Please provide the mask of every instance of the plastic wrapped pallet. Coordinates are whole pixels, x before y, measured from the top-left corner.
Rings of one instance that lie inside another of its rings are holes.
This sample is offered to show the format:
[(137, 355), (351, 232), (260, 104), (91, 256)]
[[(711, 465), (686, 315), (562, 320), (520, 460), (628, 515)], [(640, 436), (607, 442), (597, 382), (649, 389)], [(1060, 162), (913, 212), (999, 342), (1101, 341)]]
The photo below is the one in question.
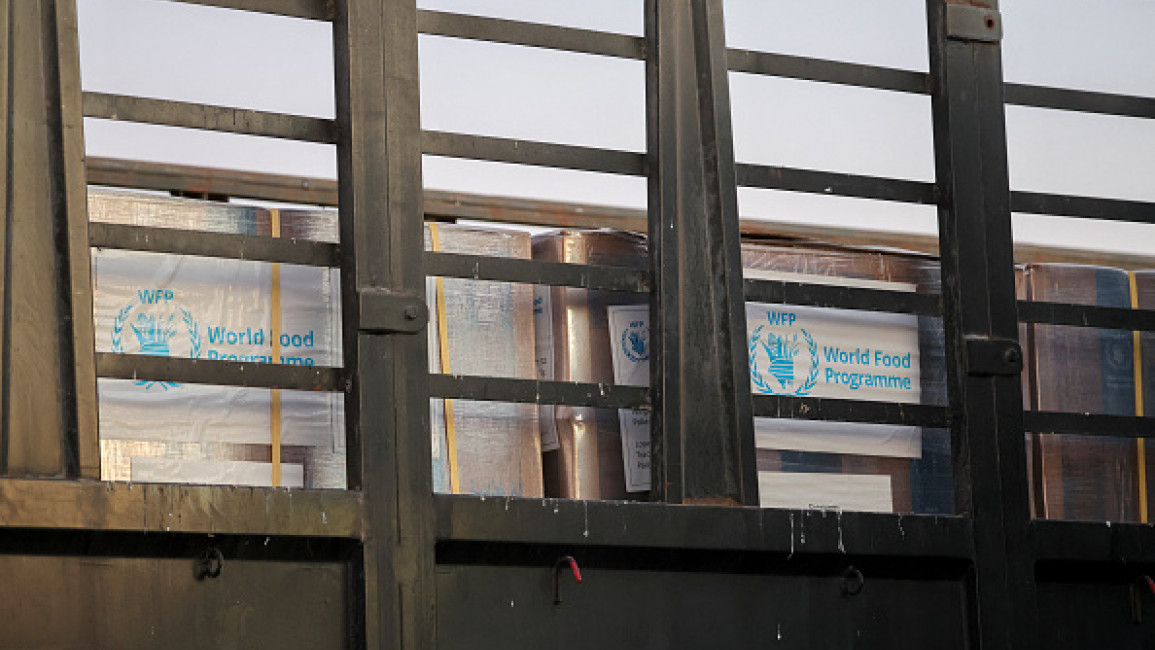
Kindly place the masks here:
[[(549, 496), (582, 499), (645, 499), (648, 495), (648, 479), (628, 487), (623, 452), (622, 415), (613, 410), (582, 407), (557, 406), (542, 408), (544, 462), (546, 491)], [(610, 310), (615, 307), (643, 307), (649, 303), (646, 295), (562, 287), (537, 287), (535, 298), (535, 316), (537, 320), (538, 377), (560, 381), (614, 383), (615, 376), (609, 327)], [(644, 268), (648, 265), (645, 242), (642, 236), (613, 231), (578, 231), (568, 230), (535, 236), (532, 242), (534, 259), (558, 262)], [(645, 449), (634, 451), (635, 464), (643, 463), (648, 471), (648, 423), (648, 419), (632, 428), (645, 432)]]
[[(434, 399), (430, 402), (433, 441), (434, 487), (439, 492), (538, 497), (543, 495), (542, 459), (537, 411), (535, 405), (491, 402)], [(534, 349), (525, 343), (534, 340), (533, 287), (525, 284), (450, 278), (429, 278), (427, 291), (431, 317), (429, 329), (430, 371), (436, 373), (530, 379), (534, 377)], [(426, 224), (426, 250), (500, 257), (530, 258), (530, 235), (522, 232), (440, 224)]]
[[(297, 365), (340, 365), (339, 282), (334, 269), (94, 248), (92, 253), (97, 351), (103, 352), (260, 362), (279, 361)], [(342, 395), (334, 394), (108, 379), (98, 380), (102, 479), (111, 480), (299, 486), (337, 488), (346, 487)], [(250, 235), (271, 235), (282, 220), (288, 230), (332, 241), (336, 239), (335, 213), (323, 211), (281, 211), (95, 189), (89, 193), (89, 219), (96, 222)], [(273, 463), (274, 438), (281, 446), (280, 462)]]
[[(750, 340), (752, 389), (753, 393), (935, 404), (945, 404), (946, 392), (941, 319), (879, 312), (747, 304), (747, 333)], [(757, 461), (763, 505), (778, 507), (829, 507), (854, 510), (953, 513), (949, 437), (946, 430), (896, 426), (755, 418)], [(745, 277), (903, 291), (938, 292), (938, 267), (933, 258), (887, 250), (857, 249), (806, 242), (765, 240), (742, 245)]]
[[(1122, 415), (1135, 414), (1134, 362), (1132, 333), (1124, 331), (1043, 324), (1027, 325), (1030, 408), (1037, 410)], [(1094, 436), (1035, 434), (1032, 455), (1036, 515), (1051, 519), (1130, 522), (1139, 520), (1136, 441), (1132, 440)], [(1128, 273), (1118, 269), (1068, 264), (1029, 264), (1025, 270), (1026, 294), (1033, 301), (1094, 305), (1125, 308), (1131, 305)]]

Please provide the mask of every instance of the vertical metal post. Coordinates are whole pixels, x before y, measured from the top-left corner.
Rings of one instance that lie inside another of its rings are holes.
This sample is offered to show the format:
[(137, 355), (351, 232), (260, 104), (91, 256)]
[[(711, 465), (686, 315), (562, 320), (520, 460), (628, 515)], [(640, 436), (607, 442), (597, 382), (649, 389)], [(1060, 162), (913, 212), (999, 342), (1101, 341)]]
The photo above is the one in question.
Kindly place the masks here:
[(344, 360), (353, 383), (346, 404), (350, 487), (364, 492), (366, 532), (362, 559), (366, 645), (371, 648), (428, 648), (434, 646), (433, 518), (426, 340), (424, 335), (367, 333), (360, 326), (359, 300), (363, 291), (380, 289), (424, 296), (425, 279), (422, 264), (423, 230), (416, 3), (412, 0), (341, 0), (335, 27), (339, 136), (338, 148), (342, 265)]
[(653, 361), (651, 366), (654, 406), (653, 485), (657, 497), (673, 503), (722, 503), (752, 505), (757, 503), (752, 414), (746, 356), (746, 336), (734, 164), (721, 0), (648, 0), (646, 7), (647, 35), (650, 46), (647, 69), (649, 184), (649, 224), (653, 286), (651, 296)]
[(940, 192), (939, 217), (948, 376), (955, 457), (956, 500), (959, 513), (972, 517), (974, 529), (974, 563), (970, 577), (971, 636), (978, 648), (1029, 648), (1037, 646), (1034, 582), (1028, 535), (1029, 513), (1019, 373), (968, 373), (968, 348), (975, 354), (1012, 348), (1018, 334), (1000, 50), (1001, 22), (996, 1), (960, 3), (955, 0), (927, 0), (937, 183)]
[(4, 0), (0, 20), (3, 31), (3, 123), (4, 155), (0, 167), (5, 239), (0, 256), (3, 292), (3, 315), (0, 333), (0, 475), (99, 476), (96, 431), (95, 360), (92, 313), (78, 51), (74, 0), (45, 0), (34, 2)]

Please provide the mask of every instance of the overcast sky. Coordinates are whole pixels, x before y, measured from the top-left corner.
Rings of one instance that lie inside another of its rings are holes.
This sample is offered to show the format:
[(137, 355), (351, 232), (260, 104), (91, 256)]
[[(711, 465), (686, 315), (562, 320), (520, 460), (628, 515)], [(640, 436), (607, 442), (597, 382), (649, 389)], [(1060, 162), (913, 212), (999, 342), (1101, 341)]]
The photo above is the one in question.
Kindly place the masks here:
[[(326, 24), (151, 0), (79, 0), (83, 88), (87, 89), (328, 117), (334, 114), (331, 30)], [(645, 144), (643, 68), (641, 62), (432, 37), (420, 37), (423, 128), (643, 151)], [(736, 155), (739, 161), (933, 181), (930, 103), (928, 97), (734, 74), (730, 75)], [(1155, 3), (1150, 0), (1004, 0), (1004, 70), (1009, 81), (1155, 97)], [(1007, 120), (1013, 189), (1155, 201), (1155, 121), (1008, 107)], [(725, 11), (729, 46), (926, 71), (928, 54), (923, 0), (809, 0), (803, 3), (773, 0), (726, 0)], [(87, 120), (88, 154), (335, 178), (334, 147), (184, 130)], [(645, 179), (431, 158), (425, 163), (425, 183), (428, 188), (638, 207), (646, 203)], [(934, 233), (934, 207), (740, 189), (740, 210), (745, 217)], [(422, 8), (488, 15), (633, 34), (642, 33), (642, 0), (420, 0)], [(1078, 222), (1069, 218), (1016, 217), (1017, 239), (1136, 252), (1155, 252), (1154, 226)]]

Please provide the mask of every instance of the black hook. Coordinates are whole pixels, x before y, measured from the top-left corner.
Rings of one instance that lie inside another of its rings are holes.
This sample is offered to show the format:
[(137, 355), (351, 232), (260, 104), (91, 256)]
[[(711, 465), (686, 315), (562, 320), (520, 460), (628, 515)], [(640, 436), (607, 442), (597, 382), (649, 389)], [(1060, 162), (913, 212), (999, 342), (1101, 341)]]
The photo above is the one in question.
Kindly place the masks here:
[(853, 566), (850, 566), (843, 572), (842, 593), (848, 596), (856, 596), (863, 590), (865, 582), (864, 576), (860, 570)]
[(553, 566), (552, 575), (553, 583), (554, 605), (558, 606), (562, 604), (560, 592), (560, 581), (559, 574), (563, 566), (568, 565), (571, 570), (577, 584), (582, 584), (582, 576), (578, 565), (575, 559), (569, 555), (558, 557)]
[(194, 566), (194, 575), (198, 581), (208, 578), (216, 578), (220, 575), (223, 565), (223, 554), (216, 546), (210, 546), (205, 549), (195, 561)]

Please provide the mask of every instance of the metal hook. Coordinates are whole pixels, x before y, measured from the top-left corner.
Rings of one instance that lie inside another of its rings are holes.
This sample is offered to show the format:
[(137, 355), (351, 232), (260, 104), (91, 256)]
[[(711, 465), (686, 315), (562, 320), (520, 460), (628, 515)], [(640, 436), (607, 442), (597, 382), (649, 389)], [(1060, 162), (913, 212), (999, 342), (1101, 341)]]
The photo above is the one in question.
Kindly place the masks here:
[(849, 566), (843, 573), (842, 594), (849, 596), (856, 596), (863, 590), (865, 582), (864, 576), (860, 570), (853, 566)]
[(198, 581), (208, 578), (216, 578), (220, 575), (223, 565), (223, 554), (216, 546), (210, 546), (205, 549), (199, 557), (195, 560), (194, 567), (194, 575)]
[(577, 584), (582, 584), (582, 576), (578, 565), (575, 559), (571, 555), (566, 555), (558, 558), (554, 563), (552, 573), (553, 583), (554, 605), (558, 606), (562, 604), (560, 592), (560, 581), (559, 574), (563, 566), (567, 564), (570, 568)]

